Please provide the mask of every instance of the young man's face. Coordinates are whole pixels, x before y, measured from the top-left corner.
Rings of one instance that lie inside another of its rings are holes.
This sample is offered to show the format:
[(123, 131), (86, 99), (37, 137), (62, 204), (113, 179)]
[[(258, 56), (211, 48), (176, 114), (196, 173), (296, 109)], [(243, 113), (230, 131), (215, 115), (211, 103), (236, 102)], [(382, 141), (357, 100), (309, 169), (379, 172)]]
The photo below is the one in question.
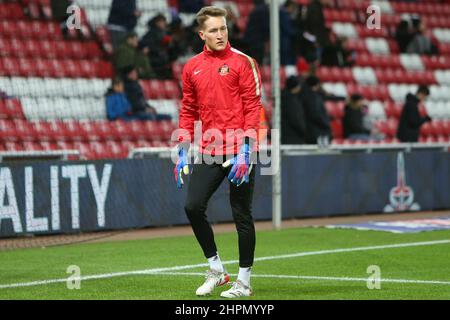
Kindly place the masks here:
[(199, 34), (202, 40), (205, 41), (205, 44), (208, 50), (219, 51), (225, 49), (228, 41), (228, 32), (225, 17), (209, 17), (204, 23), (203, 28), (199, 30)]

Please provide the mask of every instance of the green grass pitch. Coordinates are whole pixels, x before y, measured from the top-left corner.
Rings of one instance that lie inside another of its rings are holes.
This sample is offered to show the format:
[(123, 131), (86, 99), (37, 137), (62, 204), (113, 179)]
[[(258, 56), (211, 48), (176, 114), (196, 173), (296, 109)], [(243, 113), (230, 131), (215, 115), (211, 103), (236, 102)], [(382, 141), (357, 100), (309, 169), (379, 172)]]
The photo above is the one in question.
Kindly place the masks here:
[[(301, 228), (278, 231), (258, 231), (255, 258), (270, 257), (266, 259), (259, 259), (254, 263), (252, 283), (254, 295), (248, 299), (393, 299), (450, 299), (450, 243), (438, 243), (420, 246), (395, 247), (367, 250), (335, 252), (337, 249), (424, 242), (450, 239), (450, 231), (437, 231), (412, 234), (394, 234), (381, 232), (318, 228)], [(0, 252), (0, 299), (200, 299), (195, 296), (195, 290), (203, 282), (203, 276), (196, 273), (204, 273), (207, 267), (181, 268), (177, 270), (169, 269), (164, 273), (142, 274), (127, 274), (132, 271), (201, 264), (206, 262), (193, 235), (180, 237), (114, 242), (77, 244), (45, 248), (24, 249)], [(236, 260), (238, 256), (236, 233), (215, 235), (222, 261)], [(121, 276), (82, 280), (79, 289), (68, 289), (66, 279), (71, 275), (66, 272), (69, 265), (79, 265), (82, 277), (123, 272)], [(379, 266), (381, 274), (381, 289), (368, 289), (366, 279), (370, 277), (366, 269), (372, 265)], [(10, 284), (18, 284), (60, 278), (60, 282), (21, 287), (22, 286), (4, 287)], [(228, 272), (235, 275), (238, 269), (237, 263), (225, 264)], [(219, 293), (229, 287), (218, 287), (213, 295), (204, 299), (221, 299)], [(279, 256), (304, 252), (317, 253), (283, 258)], [(393, 280), (397, 282), (384, 282), (383, 279)], [(425, 280), (422, 284), (417, 280)], [(436, 283), (426, 281), (441, 281)]]

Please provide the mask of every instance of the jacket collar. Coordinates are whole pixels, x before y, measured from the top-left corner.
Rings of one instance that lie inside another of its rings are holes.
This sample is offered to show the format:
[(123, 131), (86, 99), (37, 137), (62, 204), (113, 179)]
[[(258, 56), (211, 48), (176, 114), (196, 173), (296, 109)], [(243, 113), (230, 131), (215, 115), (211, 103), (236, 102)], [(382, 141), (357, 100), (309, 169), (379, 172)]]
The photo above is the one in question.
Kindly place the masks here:
[(229, 42), (227, 42), (227, 44), (224, 50), (216, 51), (207, 50), (206, 45), (204, 45), (203, 50), (204, 54), (208, 57), (215, 57), (220, 58), (228, 56), (231, 52), (231, 46)]

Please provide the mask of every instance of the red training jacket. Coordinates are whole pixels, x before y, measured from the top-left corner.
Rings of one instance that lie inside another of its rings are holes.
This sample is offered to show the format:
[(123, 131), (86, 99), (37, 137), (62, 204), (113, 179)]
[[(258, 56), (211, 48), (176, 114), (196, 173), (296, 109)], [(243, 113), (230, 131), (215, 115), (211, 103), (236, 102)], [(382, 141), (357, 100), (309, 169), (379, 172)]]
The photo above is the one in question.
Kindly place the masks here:
[[(194, 141), (194, 121), (200, 120), (202, 124), (202, 139), (200, 147), (200, 152), (213, 155), (220, 155), (237, 154), (243, 142), (244, 137), (248, 136), (255, 141), (253, 151), (258, 151), (257, 134), (259, 129), (260, 111), (262, 107), (260, 99), (261, 95), (261, 77), (257, 63), (254, 59), (231, 47), (229, 43), (223, 51), (210, 51), (205, 48), (203, 52), (190, 59), (184, 67), (182, 76), (183, 86), (183, 93), (182, 104), (179, 119), (179, 127), (186, 130), (190, 134), (178, 137), (178, 141)], [(222, 133), (222, 141), (213, 135), (213, 131)], [(226, 129), (242, 129), (232, 134), (227, 134)]]

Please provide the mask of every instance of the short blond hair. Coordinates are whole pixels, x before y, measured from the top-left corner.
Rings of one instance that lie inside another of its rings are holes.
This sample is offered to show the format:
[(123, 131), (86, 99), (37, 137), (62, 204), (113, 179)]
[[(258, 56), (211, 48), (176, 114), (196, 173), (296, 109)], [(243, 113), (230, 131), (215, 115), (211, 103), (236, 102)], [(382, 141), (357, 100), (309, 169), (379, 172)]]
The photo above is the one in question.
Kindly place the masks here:
[(205, 21), (210, 17), (225, 17), (225, 19), (227, 15), (227, 11), (221, 8), (214, 6), (206, 6), (201, 9), (196, 15), (196, 20), (200, 28), (203, 28)]

